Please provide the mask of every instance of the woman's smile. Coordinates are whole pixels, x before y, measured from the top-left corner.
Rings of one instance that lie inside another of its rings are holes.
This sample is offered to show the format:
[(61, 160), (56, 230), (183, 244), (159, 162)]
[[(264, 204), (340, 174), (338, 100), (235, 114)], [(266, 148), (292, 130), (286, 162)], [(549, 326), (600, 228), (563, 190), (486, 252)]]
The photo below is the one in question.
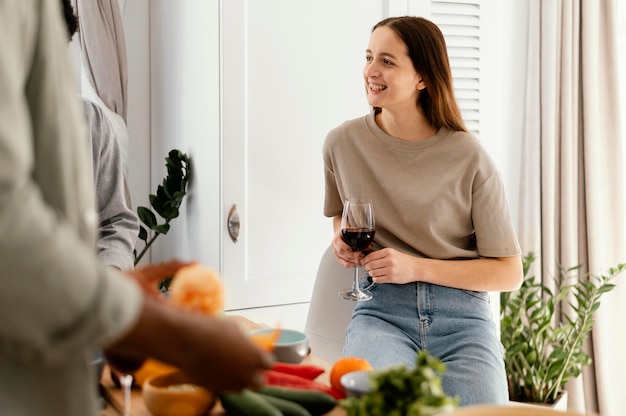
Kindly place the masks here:
[(374, 93), (378, 93), (387, 89), (387, 87), (383, 85), (371, 83), (368, 86), (370, 91)]

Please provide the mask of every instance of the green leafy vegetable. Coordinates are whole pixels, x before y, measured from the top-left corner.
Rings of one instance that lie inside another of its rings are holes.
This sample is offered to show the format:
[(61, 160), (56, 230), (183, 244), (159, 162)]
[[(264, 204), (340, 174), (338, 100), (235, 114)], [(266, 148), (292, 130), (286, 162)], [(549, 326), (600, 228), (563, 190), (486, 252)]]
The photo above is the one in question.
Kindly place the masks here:
[(345, 409), (348, 416), (428, 416), (453, 409), (458, 406), (459, 398), (446, 395), (441, 386), (440, 376), (445, 372), (445, 365), (439, 359), (432, 357), (428, 351), (418, 351), (415, 368), (409, 368), (402, 366), (393, 367), (372, 372), (371, 379), (372, 388), (370, 392), (358, 398), (349, 398), (340, 401), (340, 406)]

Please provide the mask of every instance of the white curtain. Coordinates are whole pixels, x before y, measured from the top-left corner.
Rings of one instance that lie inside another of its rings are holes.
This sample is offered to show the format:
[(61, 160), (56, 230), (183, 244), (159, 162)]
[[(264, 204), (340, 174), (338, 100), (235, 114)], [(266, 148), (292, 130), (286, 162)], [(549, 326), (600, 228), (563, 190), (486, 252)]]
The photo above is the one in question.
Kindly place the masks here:
[[(622, 139), (620, 130), (617, 65), (616, 0), (529, 0), (529, 42), (522, 172), (520, 219), (520, 241), (524, 252), (534, 251), (539, 259), (535, 272), (551, 287), (557, 263), (567, 267), (583, 264), (585, 269), (594, 274), (606, 273), (609, 267), (626, 261), (626, 243), (623, 233), (624, 223)], [(626, 337), (623, 330), (623, 319), (626, 315), (626, 277), (619, 277), (616, 289), (603, 297), (587, 347), (594, 363), (585, 369), (583, 375), (566, 386), (569, 393), (569, 408), (578, 411), (594, 411), (606, 416), (623, 416), (626, 406), (626, 396), (617, 382), (626, 372)]]
[(121, 12), (125, 4), (124, 0), (78, 0), (72, 0), (77, 15), (79, 19), (79, 31), (78, 36), (81, 50), (82, 66), (82, 77), (81, 88), (84, 96), (100, 105), (106, 115), (113, 125), (121, 150), (125, 175), (126, 179), (128, 175), (128, 159), (129, 137), (126, 120), (127, 110), (127, 60), (125, 39)]
[(126, 50), (122, 18), (117, 0), (74, 0), (76, 10), (80, 23), (79, 37), (87, 76), (98, 95), (108, 108), (126, 120), (127, 102), (127, 69)]

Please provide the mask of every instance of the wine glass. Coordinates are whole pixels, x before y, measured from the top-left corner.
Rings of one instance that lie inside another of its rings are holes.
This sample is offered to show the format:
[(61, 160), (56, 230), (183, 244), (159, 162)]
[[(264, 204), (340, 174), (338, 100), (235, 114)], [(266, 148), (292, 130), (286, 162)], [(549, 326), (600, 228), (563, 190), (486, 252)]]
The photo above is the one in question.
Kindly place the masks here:
[[(373, 204), (370, 199), (351, 197), (345, 200), (342, 216), (341, 225), (342, 236), (344, 241), (349, 245), (352, 251), (357, 252), (363, 251), (369, 247), (373, 241), (375, 232)], [(359, 301), (364, 301), (372, 299), (372, 294), (367, 290), (360, 289), (359, 284), (359, 278), (358, 263), (355, 263), (354, 272), (354, 277), (352, 288), (344, 289), (339, 292), (339, 296), (346, 300)]]

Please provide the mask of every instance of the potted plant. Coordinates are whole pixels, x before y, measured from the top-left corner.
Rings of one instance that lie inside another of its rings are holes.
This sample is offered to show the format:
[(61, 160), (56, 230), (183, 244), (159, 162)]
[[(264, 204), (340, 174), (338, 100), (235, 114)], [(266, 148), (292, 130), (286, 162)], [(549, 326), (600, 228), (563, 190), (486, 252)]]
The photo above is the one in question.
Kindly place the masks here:
[[(140, 205), (137, 209), (138, 217), (145, 226), (140, 225), (139, 239), (143, 241), (145, 245), (141, 252), (134, 251), (135, 261), (133, 262), (137, 265), (158, 236), (167, 234), (170, 228), (170, 222), (179, 216), (179, 209), (186, 194), (190, 171), (189, 162), (189, 157), (184, 153), (176, 149), (172, 149), (168, 154), (166, 161), (167, 175), (163, 180), (162, 184), (157, 187), (156, 194), (150, 194), (149, 197), (150, 204), (154, 211), (149, 208)], [(164, 223), (159, 223), (157, 219), (157, 214), (164, 219)], [(148, 233), (148, 228), (154, 234), (150, 237)]]
[(552, 404), (556, 402), (566, 383), (571, 379), (580, 375), (583, 367), (591, 364), (591, 359), (583, 348), (584, 341), (591, 330), (594, 322), (594, 313), (600, 306), (600, 298), (615, 287), (610, 281), (626, 269), (626, 264), (621, 264), (609, 270), (607, 275), (596, 276), (588, 273), (581, 276), (581, 265), (566, 269), (557, 265), (559, 280), (555, 282), (556, 289), (551, 290), (528, 273), (535, 258), (534, 253), (529, 253), (523, 259), (524, 279), (520, 290), (500, 293), (500, 302), (501, 340), (505, 350), (504, 357), (506, 371), (508, 380), (510, 400), (518, 402)]

